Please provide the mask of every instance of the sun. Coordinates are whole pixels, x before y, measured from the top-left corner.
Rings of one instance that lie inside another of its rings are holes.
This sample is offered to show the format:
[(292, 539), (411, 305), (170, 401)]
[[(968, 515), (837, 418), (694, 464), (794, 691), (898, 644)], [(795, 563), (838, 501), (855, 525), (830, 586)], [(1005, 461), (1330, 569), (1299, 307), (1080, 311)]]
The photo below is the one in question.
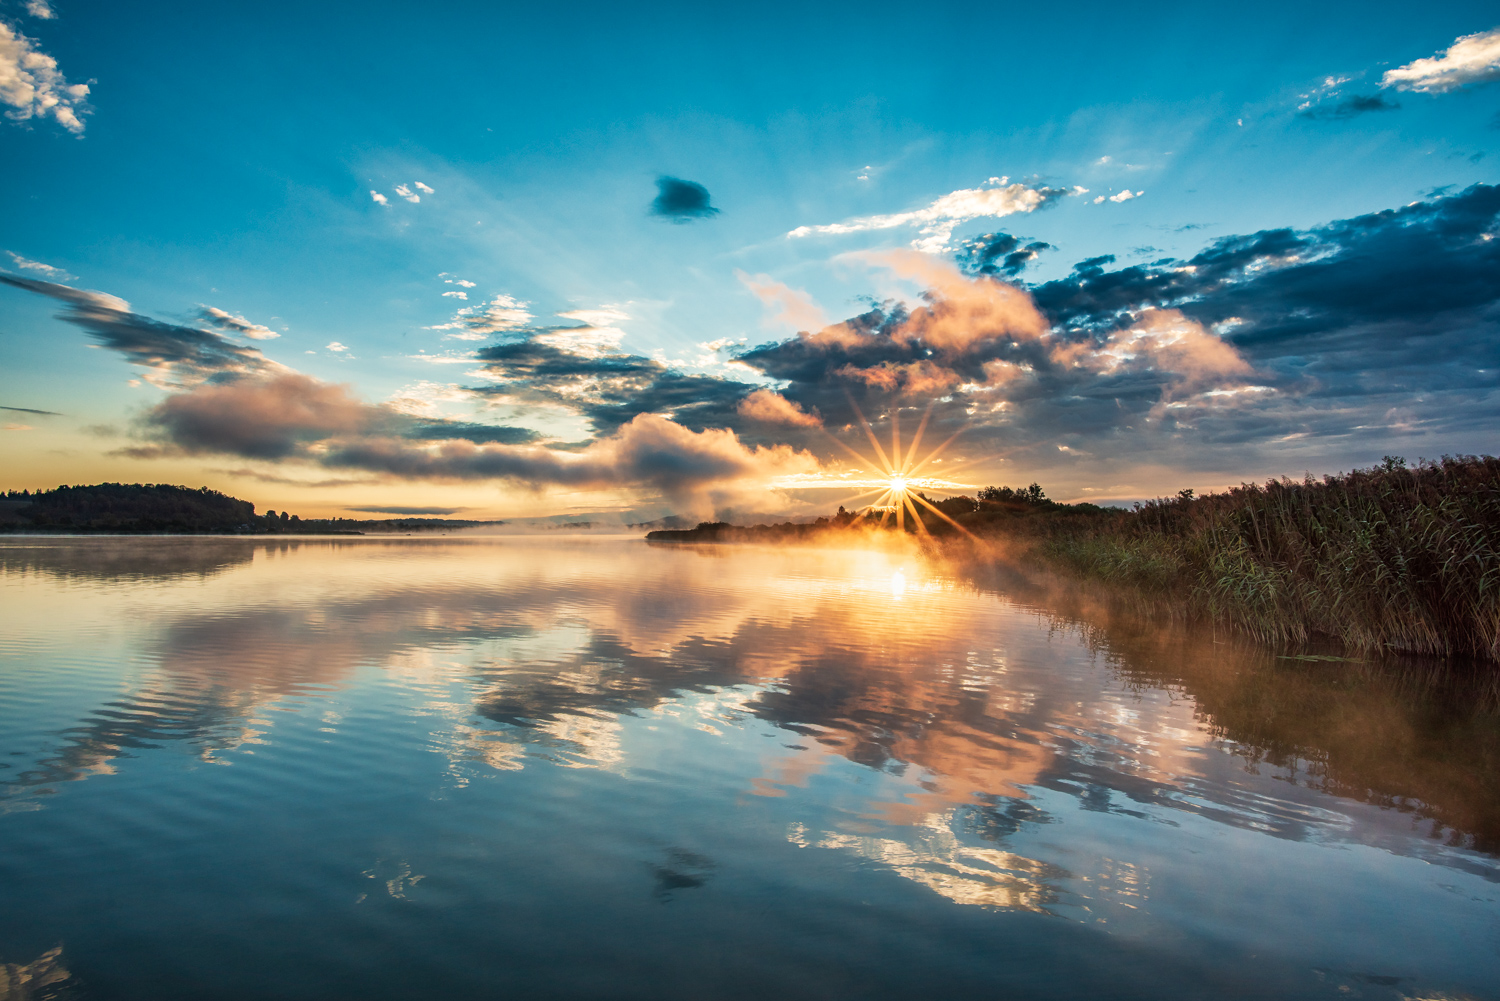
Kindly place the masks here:
[(882, 526), (894, 516), (898, 528), (904, 529), (908, 513), (918, 534), (928, 535), (924, 514), (938, 517), (966, 535), (971, 534), (947, 514), (936, 507), (921, 492), (925, 490), (951, 491), (973, 489), (972, 485), (937, 478), (925, 472), (963, 432), (962, 428), (937, 447), (919, 456), (919, 449), (933, 409), (929, 406), (912, 440), (903, 449), (899, 421), (899, 410), (890, 411), (891, 437), (889, 452), (884, 448), (860, 410), (850, 399), (850, 403), (874, 451), (874, 458), (862, 455), (834, 437), (833, 441), (857, 462), (856, 468), (870, 475), (868, 479), (835, 478), (824, 475), (776, 484), (785, 487), (853, 487), (857, 490), (844, 501), (871, 500), (859, 514), (860, 518), (879, 516)]

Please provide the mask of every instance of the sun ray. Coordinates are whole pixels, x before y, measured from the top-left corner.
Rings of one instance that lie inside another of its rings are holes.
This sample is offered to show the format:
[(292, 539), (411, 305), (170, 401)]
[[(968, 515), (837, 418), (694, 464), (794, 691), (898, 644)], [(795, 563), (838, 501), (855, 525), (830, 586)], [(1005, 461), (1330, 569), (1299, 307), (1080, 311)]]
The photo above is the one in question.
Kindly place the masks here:
[(894, 468), (882, 448), (869, 423), (858, 406), (853, 400), (852, 395), (848, 395), (848, 400), (878, 457), (880, 462), (885, 468), (888, 475), (894, 472)]
[(925, 458), (915, 467), (909, 471), (909, 475), (915, 475), (930, 464), (939, 456), (970, 426), (966, 424), (955, 431), (952, 435)]
[(824, 432), (833, 442), (856, 460), (860, 468), (875, 476), (881, 476), (881, 472), (870, 464), (868, 458), (860, 454), (824, 428)]
[(891, 453), (891, 476), (896, 477), (902, 476), (902, 451), (900, 443), (899, 418), (900, 409), (898, 404), (890, 410), (890, 416), (892, 440)]
[(934, 404), (930, 402), (924, 413), (914, 438), (902, 463), (902, 469), (909, 471), (915, 459), (916, 453), (928, 424)]
[(978, 540), (975, 535), (963, 526), (919, 495), (916, 495), (915, 499), (969, 538)]

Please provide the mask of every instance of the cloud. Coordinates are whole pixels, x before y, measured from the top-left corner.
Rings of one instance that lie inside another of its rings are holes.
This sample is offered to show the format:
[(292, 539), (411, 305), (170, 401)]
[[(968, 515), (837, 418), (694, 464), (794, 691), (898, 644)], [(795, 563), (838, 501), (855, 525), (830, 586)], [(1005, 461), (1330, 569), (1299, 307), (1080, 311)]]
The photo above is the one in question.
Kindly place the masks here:
[(58, 69), (56, 59), (37, 49), (35, 40), (17, 32), (5, 22), (0, 21), (0, 102), (11, 107), (5, 116), (15, 121), (51, 117), (71, 133), (82, 135), (85, 125), (79, 116), (89, 112), (85, 102), (90, 91), (88, 84), (69, 84)]
[(23, 270), (34, 271), (53, 281), (66, 281), (73, 280), (77, 277), (70, 274), (63, 269), (25, 258), (11, 251), (5, 251), (11, 259), (15, 267)]
[(47, 0), (26, 0), (26, 9), (28, 14), (39, 19), (49, 20), (56, 18), (56, 13), (51, 7)]
[(763, 491), (770, 480), (816, 472), (821, 466), (812, 454), (786, 446), (748, 447), (729, 429), (709, 429), (697, 433), (659, 415), (640, 414), (613, 433), (576, 452), (543, 448), (449, 442), (430, 450), (392, 439), (367, 439), (332, 447), (320, 459), (325, 465), (378, 471), (407, 478), (440, 479), (507, 479), (534, 487), (555, 486), (602, 489), (643, 486), (690, 508), (719, 507), (729, 498), (743, 492)]
[(1022, 245), (1020, 239), (1002, 232), (981, 235), (963, 243), (957, 256), (960, 264), (966, 272), (975, 275), (1005, 276), (1013, 279), (1044, 251), (1057, 249), (1050, 244), (1040, 241), (1035, 241)]
[(472, 388), (497, 403), (569, 412), (582, 416), (597, 433), (608, 435), (643, 412), (670, 416), (679, 423), (694, 429), (733, 426), (737, 403), (755, 387), (729, 379), (683, 373), (656, 359), (614, 351), (582, 351), (553, 331), (543, 330), (479, 349), (475, 356), (491, 385)]
[(817, 415), (808, 413), (799, 406), (774, 391), (758, 388), (741, 400), (737, 408), (738, 415), (753, 421), (768, 424), (781, 424), (811, 428), (822, 427), (822, 421)]
[(1500, 79), (1500, 27), (1487, 31), (1460, 37), (1446, 50), (1435, 57), (1423, 58), (1384, 73), (1381, 82), (1381, 87), (1424, 93), (1445, 93), (1467, 86)]
[(359, 400), (348, 385), (326, 383), (300, 373), (289, 372), (265, 378), (247, 378), (224, 384), (205, 384), (167, 398), (147, 412), (144, 421), (154, 444), (131, 454), (223, 454), (263, 460), (295, 459), (317, 462), (331, 440), (347, 443), (373, 437), (386, 441), (402, 440), (418, 450), (430, 442), (446, 442), (526, 444), (539, 437), (531, 429), (472, 423), (411, 414), (393, 406), (370, 405)]
[(474, 392), (452, 383), (442, 384), (422, 380), (396, 391), (384, 404), (391, 409), (416, 417), (438, 418), (442, 416), (441, 405), (447, 403), (470, 403), (478, 398)]
[(240, 345), (214, 332), (168, 323), (132, 312), (128, 302), (106, 293), (76, 289), (66, 285), (0, 274), (1, 283), (54, 298), (66, 304), (59, 318), (87, 331), (101, 346), (123, 355), (129, 362), (147, 369), (146, 380), (162, 387), (193, 385), (200, 382), (285, 370), (253, 348)]
[[(153, 373), (173, 393), (142, 418), (150, 447), (132, 454), (223, 454), (394, 478), (501, 479), (535, 487), (617, 490), (662, 497), (694, 511), (765, 493), (769, 476), (820, 475), (821, 461), (836, 461), (827, 434), (859, 440), (855, 405), (887, 436), (893, 419), (906, 425), (929, 413), (932, 442), (961, 431), (968, 458), (1002, 457), (1019, 476), (1109, 477), (1143, 466), (1229, 470), (1351, 465), (1415, 441), (1429, 455), (1489, 439), (1500, 380), (1500, 186), (1478, 186), (1306, 230), (1272, 229), (1213, 240), (1190, 258), (1122, 266), (1110, 255), (1078, 261), (1068, 276), (1022, 288), (1002, 280), (1010, 256), (1031, 246), (1005, 233), (972, 240), (957, 256), (967, 270), (932, 254), (907, 249), (847, 256), (921, 286), (920, 297), (876, 303), (862, 314), (738, 351), (733, 361), (743, 376), (698, 375), (621, 349), (626, 306), (606, 305), (559, 314), (570, 326), (505, 328), (494, 341), (458, 358), (477, 385), (419, 383), (382, 404), (364, 404), (347, 389), (292, 372), (217, 334), (143, 318), (114, 296), (4, 275), (3, 283), (60, 299), (64, 319)], [(505, 427), (444, 416), (450, 405), (504, 407), (521, 421), (593, 433), (564, 445), (528, 427)], [(751, 279), (774, 306), (786, 288), (763, 277)]]
[(242, 380), (222, 385), (209, 384), (167, 398), (149, 412), (149, 425), (163, 432), (170, 443), (187, 454), (219, 453), (259, 459), (283, 459), (296, 453), (301, 445), (335, 436), (385, 431), (393, 434), (397, 427), (393, 414), (359, 402), (348, 386), (322, 383), (305, 374), (289, 373), (266, 379)]
[(202, 306), (200, 310), (200, 316), (213, 325), (251, 339), (266, 340), (279, 338), (280, 334), (266, 327), (247, 320), (243, 317), (234, 315), (215, 307)]
[(527, 308), (529, 303), (505, 294), (499, 294), (487, 303), (460, 309), (449, 323), (432, 326), (426, 329), (457, 331), (446, 336), (453, 339), (468, 340), (483, 340), (498, 332), (514, 330), (525, 326), (534, 318)]
[(752, 276), (736, 269), (735, 275), (772, 313), (769, 319), (771, 323), (791, 326), (795, 329), (820, 329), (829, 322), (822, 310), (806, 291), (793, 289), (763, 274)]
[(375, 505), (369, 506), (352, 506), (345, 509), (356, 512), (386, 514), (409, 516), (448, 516), (470, 510), (463, 507), (434, 507)]
[(1020, 241), (986, 240), (960, 251), (968, 277), (926, 254), (863, 258), (921, 281), (927, 290), (918, 305), (890, 301), (840, 323), (748, 349), (737, 359), (778, 384), (780, 395), (837, 429), (855, 420), (850, 399), (879, 426), (893, 410), (931, 410), (932, 434), (965, 429), (966, 448), (1047, 469), (1069, 453), (1092, 452), (1097, 468), (1164, 461), (1232, 471), (1279, 454), (1326, 455), (1329, 463), (1367, 461), (1365, 454), (1413, 438), (1435, 453), (1488, 433), (1500, 384), (1500, 188), (1478, 185), (1462, 192), (1307, 230), (1276, 229), (1218, 239), (1189, 259), (1118, 268), (1112, 255), (1080, 261), (1069, 276), (1021, 290), (976, 272), (975, 260), (1001, 261)]
[(211, 469), (207, 471), (230, 476), (253, 479), (260, 482), (301, 487), (315, 489), (356, 485), (369, 485), (381, 481), (376, 477), (346, 478), (327, 478), (316, 480), (283, 476), (248, 468), (235, 469)]
[(1075, 192), (1070, 189), (1028, 186), (1002, 177), (990, 179), (996, 186), (957, 190), (939, 198), (926, 207), (907, 212), (858, 218), (839, 223), (799, 227), (786, 234), (793, 239), (816, 234), (834, 235), (917, 226), (921, 237), (911, 243), (914, 248), (931, 254), (945, 250), (954, 229), (964, 222), (981, 217), (1000, 217), (1020, 213), (1031, 213)]
[(452, 297), (467, 301), (468, 296), (465, 291), (457, 290), (452, 290), (441, 293), (443, 297)]
[(421, 181), (416, 181), (414, 184), (415, 188), (426, 194), (435, 194), (435, 190)]
[(414, 192), (407, 185), (401, 184), (397, 184), (394, 190), (397, 195), (412, 203), (419, 203), (421, 199), (420, 195)]
[(389, 204), (388, 198), (383, 194), (373, 189), (370, 191), (370, 195), (373, 201), (378, 204), (384, 206), (388, 206)]
[(603, 306), (595, 309), (581, 309), (555, 314), (560, 318), (580, 321), (583, 325), (576, 327), (551, 327), (535, 333), (533, 339), (535, 343), (552, 346), (566, 353), (585, 358), (595, 358), (618, 354), (619, 344), (626, 335), (624, 330), (615, 325), (630, 318), (627, 314), (615, 306)]
[(704, 186), (698, 183), (664, 175), (657, 179), (658, 194), (651, 204), (650, 213), (680, 223), (690, 222), (695, 219), (710, 218), (718, 214), (720, 210), (711, 205), (709, 192)]
[(1350, 95), (1339, 100), (1309, 106), (1299, 112), (1301, 117), (1326, 120), (1346, 120), (1366, 113), (1398, 110), (1400, 106), (1397, 102), (1387, 100), (1383, 95)]
[(337, 341), (331, 341), (326, 347), (327, 350), (337, 353), (346, 353), (350, 350), (347, 346)]
[(142, 457), (181, 454), (222, 454), (262, 460), (295, 460), (335, 469), (355, 469), (401, 479), (463, 480), (504, 479), (534, 488), (630, 489), (659, 494), (688, 509), (709, 510), (743, 494), (763, 493), (771, 480), (817, 472), (820, 463), (810, 453), (784, 445), (751, 446), (725, 427), (694, 431), (658, 414), (641, 414), (580, 449), (556, 449), (528, 443), (535, 435), (522, 428), (507, 442), (498, 428), (489, 441), (476, 441), (450, 432), (473, 427), (444, 421), (416, 422), (390, 409), (361, 403), (346, 386), (324, 383), (305, 375), (290, 373), (263, 379), (245, 379), (225, 385), (204, 384), (166, 398), (144, 417), (157, 444), (124, 452)]
[(405, 438), (424, 441), (437, 441), (460, 440), (476, 443), (528, 444), (539, 439), (543, 436), (530, 428), (486, 424), (448, 419), (419, 420), (402, 434)]
[(60, 413), (36, 409), (5, 406), (0, 406), (0, 410), (2, 410), (19, 413), (24, 413), (42, 416), (65, 416)]
[(1093, 204), (1100, 204), (1106, 201), (1116, 203), (1120, 203), (1140, 197), (1144, 195), (1145, 191), (1138, 191), (1133, 193), (1128, 189), (1124, 189), (1116, 194), (1109, 196), (1100, 195), (1093, 199)]
[(3, 425), (3, 430), (10, 431), (24, 431), (35, 430), (32, 426), (23, 424), (13, 423), (7, 423)]

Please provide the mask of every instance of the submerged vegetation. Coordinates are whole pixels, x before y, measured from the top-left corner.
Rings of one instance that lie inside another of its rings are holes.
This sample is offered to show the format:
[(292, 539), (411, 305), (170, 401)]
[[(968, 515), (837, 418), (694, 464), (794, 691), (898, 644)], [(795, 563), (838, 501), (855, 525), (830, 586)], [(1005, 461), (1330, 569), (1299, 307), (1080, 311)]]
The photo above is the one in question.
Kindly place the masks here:
[[(944, 517), (902, 527), (939, 541), (967, 536), (980, 556), (1001, 552), (1009, 559), (1047, 567), (1134, 593), (1174, 615), (1227, 625), (1274, 645), (1301, 645), (1318, 638), (1332, 639), (1356, 652), (1399, 652), (1500, 661), (1500, 458), (1460, 456), (1411, 465), (1390, 456), (1379, 466), (1321, 479), (1273, 480), (1195, 498), (1191, 490), (1124, 510), (1052, 502), (1037, 484), (1022, 490), (999, 487), (931, 503)], [(687, 532), (656, 532), (647, 537), (663, 541), (769, 541), (895, 526), (889, 518), (844, 514), (809, 525), (759, 526), (745, 530), (711, 523)]]

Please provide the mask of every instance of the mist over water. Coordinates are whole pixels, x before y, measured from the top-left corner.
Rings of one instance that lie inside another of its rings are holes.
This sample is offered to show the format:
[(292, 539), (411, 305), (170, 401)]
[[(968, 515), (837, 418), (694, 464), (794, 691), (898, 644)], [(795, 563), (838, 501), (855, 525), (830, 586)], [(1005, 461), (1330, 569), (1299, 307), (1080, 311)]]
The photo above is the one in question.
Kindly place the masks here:
[(1286, 658), (1224, 636), (1182, 632), (1112, 611), (1065, 589), (968, 574), (905, 550), (661, 546), (609, 538), (215, 539), (30, 537), (0, 540), (0, 965), (0, 973), (38, 995), (95, 998), (726, 997), (929, 997), (963, 990), (987, 997), (1499, 997), (1500, 966), (1500, 717), (1485, 685), (1394, 666)]

